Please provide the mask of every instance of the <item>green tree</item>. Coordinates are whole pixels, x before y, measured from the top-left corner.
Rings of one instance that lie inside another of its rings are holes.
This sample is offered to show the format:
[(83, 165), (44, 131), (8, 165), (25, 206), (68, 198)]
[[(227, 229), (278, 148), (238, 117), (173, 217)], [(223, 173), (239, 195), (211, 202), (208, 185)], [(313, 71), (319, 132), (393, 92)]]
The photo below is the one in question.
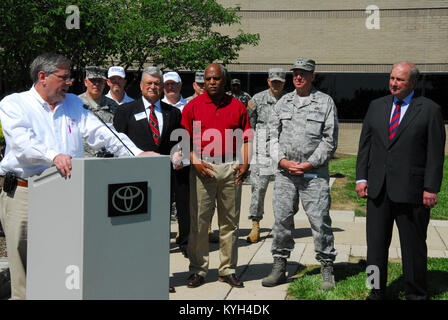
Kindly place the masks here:
[(249, 34), (239, 30), (236, 35), (225, 35), (216, 31), (217, 27), (237, 24), (241, 21), (237, 14), (240, 8), (224, 8), (214, 0), (79, 0), (69, 4), (79, 7), (80, 29), (68, 29), (65, 24), (69, 14), (65, 12), (68, 5), (67, 0), (42, 0), (38, 1), (12, 0), (0, 0), (0, 80), (2, 80), (4, 92), (23, 90), (30, 86), (29, 65), (36, 56), (44, 52), (57, 52), (65, 55), (72, 60), (74, 69), (81, 70), (85, 66), (90, 64), (107, 66), (113, 64), (120, 64), (127, 68), (132, 66), (142, 70), (145, 63), (157, 64), (164, 68), (197, 70), (204, 67), (212, 61), (220, 61), (225, 64), (235, 60), (244, 45), (256, 45), (259, 40), (259, 34)]

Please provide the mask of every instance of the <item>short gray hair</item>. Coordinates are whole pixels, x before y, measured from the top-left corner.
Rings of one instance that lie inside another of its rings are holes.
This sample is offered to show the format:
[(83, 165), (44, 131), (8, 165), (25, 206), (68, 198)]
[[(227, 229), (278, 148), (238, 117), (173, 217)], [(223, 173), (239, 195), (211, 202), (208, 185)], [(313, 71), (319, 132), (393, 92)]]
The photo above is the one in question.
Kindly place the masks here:
[(45, 53), (40, 55), (34, 59), (30, 66), (30, 75), (33, 83), (36, 83), (38, 79), (38, 75), (40, 71), (44, 71), (47, 76), (55, 72), (59, 69), (70, 69), (71, 65), (71, 61), (65, 57), (61, 55), (53, 53)]
[(397, 62), (393, 65), (392, 70), (398, 65), (403, 64), (405, 64), (409, 66), (410, 67), (409, 74), (409, 80), (413, 80), (417, 81), (420, 73), (418, 69), (415, 65), (414, 63), (407, 61), (401, 61)]
[(226, 83), (227, 81), (227, 75), (228, 77), (226, 66), (225, 68), (222, 64), (218, 63), (218, 65), (221, 69), (221, 75), (225, 80), (226, 78)]
[(161, 70), (157, 67), (153, 66), (149, 66), (142, 71), (141, 80), (142, 81), (145, 74), (147, 74), (151, 76), (160, 78), (162, 81), (163, 83), (163, 74)]

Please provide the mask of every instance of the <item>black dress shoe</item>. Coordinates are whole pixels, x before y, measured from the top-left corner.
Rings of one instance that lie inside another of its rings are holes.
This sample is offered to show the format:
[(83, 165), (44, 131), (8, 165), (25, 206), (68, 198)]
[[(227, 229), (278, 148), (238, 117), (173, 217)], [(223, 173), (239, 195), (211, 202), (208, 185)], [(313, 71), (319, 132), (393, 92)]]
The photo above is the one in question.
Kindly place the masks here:
[(179, 248), (181, 252), (185, 258), (188, 258), (188, 255), (187, 246), (180, 246)]
[(235, 274), (229, 274), (231, 275), (223, 276), (219, 276), (219, 281), (228, 283), (230, 285), (233, 287), (239, 288), (243, 288), (244, 287), (243, 282), (238, 279)]
[(187, 280), (187, 287), (190, 288), (194, 288), (198, 287), (204, 283), (205, 281), (204, 277), (201, 276), (195, 273), (195, 274), (190, 275), (188, 279)]

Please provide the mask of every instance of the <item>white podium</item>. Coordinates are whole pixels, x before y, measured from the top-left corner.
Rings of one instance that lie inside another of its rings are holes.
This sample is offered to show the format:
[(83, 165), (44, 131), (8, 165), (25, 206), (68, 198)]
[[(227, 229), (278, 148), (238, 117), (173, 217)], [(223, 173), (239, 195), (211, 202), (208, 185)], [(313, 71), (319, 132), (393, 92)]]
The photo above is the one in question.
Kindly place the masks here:
[(168, 299), (169, 278), (170, 186), (170, 161), (168, 156), (150, 157), (100, 158), (73, 159), (71, 177), (65, 180), (54, 167), (29, 180), (29, 211), (28, 234), (27, 275), (27, 299)]

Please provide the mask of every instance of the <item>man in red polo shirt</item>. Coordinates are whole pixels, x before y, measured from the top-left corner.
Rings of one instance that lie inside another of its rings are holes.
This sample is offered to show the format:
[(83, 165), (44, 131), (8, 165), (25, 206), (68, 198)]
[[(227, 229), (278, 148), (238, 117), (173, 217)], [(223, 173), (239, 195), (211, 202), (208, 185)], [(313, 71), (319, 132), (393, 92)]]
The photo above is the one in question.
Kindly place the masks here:
[(187, 286), (193, 288), (202, 285), (208, 272), (209, 257), (208, 230), (216, 203), (218, 217), (220, 244), (220, 253), (219, 280), (227, 283), (234, 287), (243, 287), (243, 283), (236, 277), (235, 272), (237, 264), (237, 246), (241, 198), (241, 186), (248, 172), (253, 135), (246, 107), (239, 101), (225, 93), (226, 75), (224, 67), (218, 64), (210, 64), (205, 71), (205, 93), (188, 103), (185, 107), (182, 114), (182, 125), (189, 133), (192, 145), (190, 159), (193, 168), (190, 172), (190, 212), (191, 222), (188, 249), (191, 274), (187, 281)]

